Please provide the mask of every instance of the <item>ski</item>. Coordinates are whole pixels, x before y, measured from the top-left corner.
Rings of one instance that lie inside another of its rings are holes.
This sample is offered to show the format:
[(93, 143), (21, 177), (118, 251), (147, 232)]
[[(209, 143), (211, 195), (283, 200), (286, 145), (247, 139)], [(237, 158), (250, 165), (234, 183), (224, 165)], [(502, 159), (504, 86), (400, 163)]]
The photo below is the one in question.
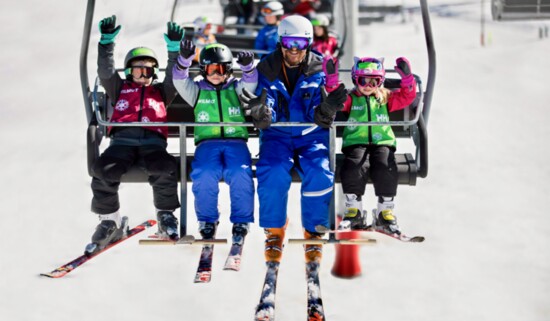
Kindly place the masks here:
[(326, 321), (323, 306), (323, 302), (321, 297), (321, 293), (319, 277), (320, 263), (314, 261), (306, 263), (307, 291), (307, 312), (308, 314), (307, 321)]
[(402, 233), (398, 234), (399, 233), (391, 233), (381, 228), (371, 225), (365, 227), (360, 229), (339, 229), (333, 230), (321, 225), (315, 227), (317, 233), (340, 233), (356, 231), (359, 232), (373, 232), (383, 234), (403, 242), (420, 243), (425, 240), (425, 236), (416, 236), (410, 237)]
[(275, 299), (277, 278), (280, 262), (266, 262), (267, 267), (265, 279), (263, 286), (259, 304), (257, 304), (254, 321), (271, 321), (275, 320)]
[(244, 236), (240, 235), (234, 235), (232, 238), (232, 245), (230, 249), (229, 253), (224, 266), (224, 270), (231, 270), (238, 271), (240, 270), (241, 258), (243, 249), (244, 241)]
[(202, 248), (199, 263), (195, 277), (194, 283), (206, 283), (210, 282), (211, 278), (212, 270), (213, 250), (214, 246), (213, 244), (205, 244)]
[(126, 233), (126, 236), (115, 242), (108, 245), (101, 250), (91, 255), (84, 254), (69, 262), (59, 267), (48, 273), (42, 273), (39, 275), (52, 278), (60, 278), (64, 276), (88, 261), (118, 244), (141, 232), (150, 227), (154, 226), (157, 222), (154, 220), (150, 220), (138, 225), (131, 229)]
[(229, 254), (227, 258), (224, 266), (224, 270), (230, 270), (239, 271), (240, 269), (241, 257), (243, 248), (243, 244), (234, 243), (231, 247)]

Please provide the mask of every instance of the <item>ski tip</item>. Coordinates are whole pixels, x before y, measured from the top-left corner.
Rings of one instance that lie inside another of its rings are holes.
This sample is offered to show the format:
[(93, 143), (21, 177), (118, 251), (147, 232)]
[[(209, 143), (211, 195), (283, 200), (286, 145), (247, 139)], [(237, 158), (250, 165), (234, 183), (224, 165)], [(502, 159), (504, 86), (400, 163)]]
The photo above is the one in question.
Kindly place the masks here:
[(39, 276), (49, 278), (59, 278), (64, 276), (68, 273), (62, 273), (51, 272), (47, 273), (40, 273)]
[(425, 241), (425, 237), (421, 236), (413, 236), (415, 237), (411, 237), (409, 241), (412, 242), (416, 243), (420, 243)]

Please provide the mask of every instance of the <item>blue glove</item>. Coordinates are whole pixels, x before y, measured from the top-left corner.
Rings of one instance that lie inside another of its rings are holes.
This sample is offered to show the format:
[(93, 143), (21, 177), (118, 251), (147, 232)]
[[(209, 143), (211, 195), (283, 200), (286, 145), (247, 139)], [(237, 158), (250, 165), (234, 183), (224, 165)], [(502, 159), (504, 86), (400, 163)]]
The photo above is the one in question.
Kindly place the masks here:
[(177, 23), (173, 22), (168, 22), (167, 25), (167, 33), (164, 34), (164, 38), (167, 45), (167, 48), (169, 52), (177, 52), (179, 51), (180, 41), (183, 39), (184, 35), (184, 29), (180, 27)]
[(115, 38), (120, 31), (121, 27), (120, 25), (116, 26), (116, 15), (111, 15), (113, 16), (102, 19), (99, 23), (99, 27), (101, 36), (99, 43), (103, 45), (113, 43)]

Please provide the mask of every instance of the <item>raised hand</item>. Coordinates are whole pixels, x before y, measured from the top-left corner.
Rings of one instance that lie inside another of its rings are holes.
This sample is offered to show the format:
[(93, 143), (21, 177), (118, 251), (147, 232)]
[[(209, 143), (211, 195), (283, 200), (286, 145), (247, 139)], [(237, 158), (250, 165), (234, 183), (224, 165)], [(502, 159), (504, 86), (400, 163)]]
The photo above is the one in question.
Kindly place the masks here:
[(101, 35), (100, 43), (102, 44), (106, 44), (113, 43), (115, 38), (119, 32), (121, 28), (121, 26), (120, 25), (116, 26), (116, 15), (111, 15), (113, 16), (102, 19), (99, 23), (99, 28)]
[(338, 66), (339, 68), (339, 63), (338, 59), (327, 56), (323, 57), (323, 70), (326, 76), (326, 88), (329, 93), (339, 85), (339, 73)]
[(260, 129), (264, 129), (268, 128), (271, 124), (271, 120), (272, 116), (271, 110), (266, 104), (267, 95), (267, 91), (264, 87), (260, 96), (261, 97), (256, 96), (249, 91), (244, 87), (243, 92), (240, 96), (242, 103), (243, 108), (246, 116), (251, 116), (253, 120), (255, 127)]
[(409, 61), (404, 57), (400, 57), (396, 59), (396, 65), (394, 68), (397, 73), (401, 76), (401, 81), (402, 85), (406, 86), (410, 86), (412, 85), (414, 81), (414, 77), (411, 72), (411, 69)]
[(409, 61), (404, 57), (400, 57), (396, 59), (396, 66), (393, 68), (395, 69), (397, 73), (399, 73), (402, 78), (411, 75), (411, 70)]
[(196, 50), (196, 47), (192, 40), (185, 39), (181, 41), (180, 45), (180, 49), (179, 51), (181, 56), (186, 59), (192, 58), (195, 54)]
[(236, 62), (239, 66), (240, 68), (243, 72), (247, 72), (251, 71), (254, 67), (254, 54), (250, 51), (242, 51), (237, 54), (237, 58)]
[(347, 92), (345, 88), (344, 84), (340, 84), (339, 86), (333, 89), (333, 91), (327, 94), (324, 89), (322, 92), (322, 101), (320, 105), (315, 109), (314, 114), (314, 122), (318, 125), (323, 128), (329, 128), (331, 126), (337, 111), (342, 110), (344, 104), (347, 98)]
[(179, 53), (180, 53), (177, 59), (177, 62), (176, 67), (183, 70), (183, 69), (187, 69), (192, 63), (193, 59), (195, 56), (196, 47), (192, 41), (187, 39), (183, 39), (180, 43)]
[(169, 52), (178, 52), (180, 44), (180, 42), (183, 38), (184, 36), (184, 29), (180, 27), (177, 23), (173, 22), (167, 22), (167, 33), (164, 34), (164, 38), (167, 45), (167, 48)]

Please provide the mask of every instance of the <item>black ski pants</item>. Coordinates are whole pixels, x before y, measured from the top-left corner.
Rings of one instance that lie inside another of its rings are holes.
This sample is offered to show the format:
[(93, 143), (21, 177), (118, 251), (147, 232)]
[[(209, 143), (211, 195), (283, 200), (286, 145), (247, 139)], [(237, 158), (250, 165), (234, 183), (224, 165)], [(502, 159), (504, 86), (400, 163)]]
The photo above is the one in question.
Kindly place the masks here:
[(352, 145), (341, 149), (345, 156), (340, 170), (341, 181), (344, 194), (356, 194), (358, 197), (364, 195), (369, 176), (371, 178), (374, 188), (376, 197), (393, 197), (396, 195), (398, 182), (398, 172), (395, 157), (395, 148), (391, 146), (377, 145)]
[(115, 212), (120, 208), (118, 191), (122, 175), (128, 171), (131, 166), (135, 164), (142, 168), (149, 176), (148, 180), (153, 190), (154, 204), (157, 209), (168, 210), (174, 210), (180, 206), (177, 191), (177, 162), (175, 158), (167, 152), (164, 147), (157, 145), (129, 146), (124, 145), (111, 145), (106, 149), (96, 161), (93, 167), (93, 176), (91, 185), (93, 194), (92, 205), (92, 212), (99, 214), (107, 214)]

